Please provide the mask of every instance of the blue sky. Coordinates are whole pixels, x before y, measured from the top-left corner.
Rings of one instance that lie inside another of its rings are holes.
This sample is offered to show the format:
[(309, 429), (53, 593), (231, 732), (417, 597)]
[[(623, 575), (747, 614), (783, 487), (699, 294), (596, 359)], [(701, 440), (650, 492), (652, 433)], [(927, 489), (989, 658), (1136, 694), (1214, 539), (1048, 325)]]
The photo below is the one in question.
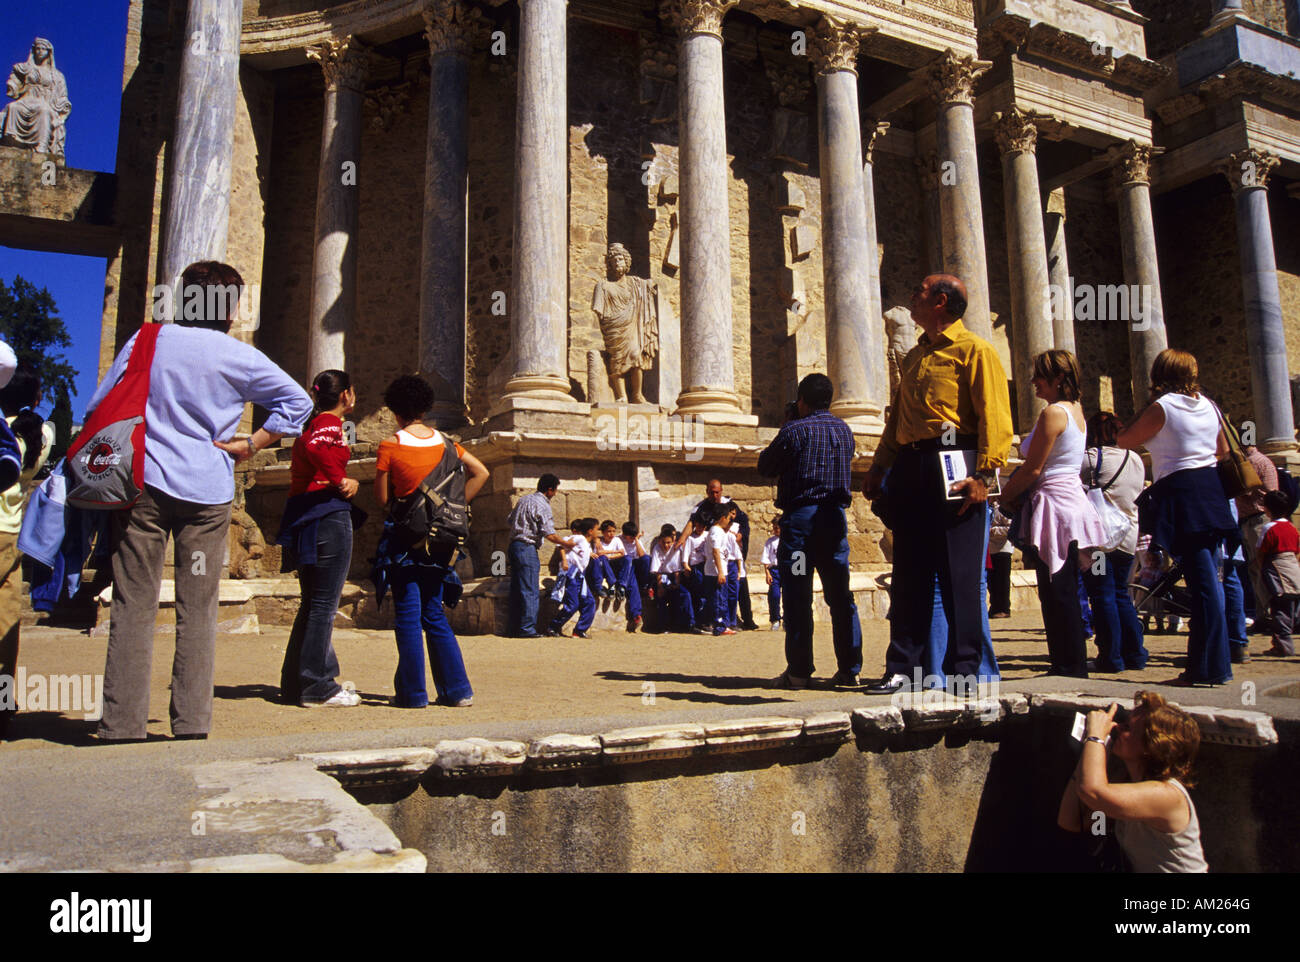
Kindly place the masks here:
[[(115, 170), (128, 0), (41, 0), (23, 3), (5, 3), (0, 28), (0, 95), (13, 64), (26, 60), (33, 37), (40, 36), (52, 41), (57, 67), (66, 77), (72, 109), (67, 125), (67, 162), (70, 167), (106, 171)], [(97, 367), (105, 269), (105, 259), (20, 250), (0, 246), (0, 278), (10, 284), (16, 274), (51, 292), (74, 343), (64, 354), (80, 373), (77, 379), (78, 396), (73, 399), (74, 418), (80, 419), (97, 382)]]

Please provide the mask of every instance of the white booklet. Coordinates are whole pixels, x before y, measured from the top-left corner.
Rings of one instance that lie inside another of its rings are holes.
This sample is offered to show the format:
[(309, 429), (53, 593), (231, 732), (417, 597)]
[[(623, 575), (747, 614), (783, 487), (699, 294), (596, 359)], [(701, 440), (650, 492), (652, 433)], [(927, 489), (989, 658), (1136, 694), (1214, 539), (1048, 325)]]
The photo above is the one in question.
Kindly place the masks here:
[[(964, 495), (953, 492), (953, 486), (974, 475), (976, 467), (976, 453), (972, 450), (949, 449), (939, 451), (941, 471), (944, 485), (945, 499), (950, 500), (962, 500)], [(990, 496), (1000, 494), (1000, 476), (994, 471), (992, 483), (987, 492)]]

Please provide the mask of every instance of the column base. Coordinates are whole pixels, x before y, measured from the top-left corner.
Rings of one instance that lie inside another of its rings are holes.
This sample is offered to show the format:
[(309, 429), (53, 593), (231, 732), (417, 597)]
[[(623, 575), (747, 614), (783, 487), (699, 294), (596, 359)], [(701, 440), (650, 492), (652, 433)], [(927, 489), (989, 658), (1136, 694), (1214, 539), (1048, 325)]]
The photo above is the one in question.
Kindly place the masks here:
[(675, 414), (700, 414), (710, 412), (726, 414), (740, 414), (739, 398), (733, 392), (699, 387), (684, 389), (677, 399)]
[(1298, 446), (1296, 440), (1283, 438), (1270, 438), (1258, 442), (1257, 446), (1260, 451), (1266, 454), (1272, 454), (1289, 453), (1297, 451)]
[(470, 424), (465, 407), (461, 404), (449, 403), (447, 404), (435, 404), (425, 416), (422, 421), (427, 425), (442, 430), (454, 431)]
[(503, 399), (514, 397), (522, 397), (563, 402), (575, 402), (569, 391), (569, 381), (558, 375), (536, 374), (515, 375), (506, 383), (503, 393)]
[(854, 399), (834, 400), (830, 406), (830, 413), (853, 425), (860, 424), (866, 426), (883, 426), (883, 410), (879, 405), (866, 401)]

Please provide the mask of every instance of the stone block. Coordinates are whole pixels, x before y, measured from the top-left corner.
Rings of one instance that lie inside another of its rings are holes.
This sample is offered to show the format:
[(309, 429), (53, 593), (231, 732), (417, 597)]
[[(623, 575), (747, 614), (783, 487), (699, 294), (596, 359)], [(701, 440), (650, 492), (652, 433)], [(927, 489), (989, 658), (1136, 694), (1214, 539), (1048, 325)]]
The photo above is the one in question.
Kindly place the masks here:
[(706, 744), (712, 749), (730, 751), (758, 749), (778, 746), (794, 741), (799, 737), (804, 723), (802, 719), (773, 716), (723, 721), (705, 725)]
[(524, 764), (527, 756), (527, 746), (522, 742), (510, 740), (497, 741), (480, 738), (470, 738), (457, 740), (444, 740), (437, 743), (434, 748), (436, 755), (435, 766), (447, 777), (503, 776), (512, 774)]
[(889, 734), (903, 731), (905, 726), (902, 711), (897, 707), (892, 705), (879, 707), (855, 709), (852, 714), (853, 731), (859, 735), (874, 734)]
[(705, 731), (702, 725), (684, 724), (651, 726), (616, 730), (600, 735), (604, 756), (609, 762), (626, 763), (658, 759), (688, 757), (705, 747)]
[(1250, 747), (1259, 747), (1278, 744), (1278, 739), (1272, 717), (1264, 713), (1237, 709), (1228, 709), (1213, 707), (1196, 706), (1184, 709), (1199, 723), (1203, 742)]
[(800, 261), (809, 257), (816, 243), (816, 233), (810, 225), (796, 225), (790, 231), (790, 249), (792, 261)]
[(1004, 694), (999, 699), (1006, 716), (1021, 715), (1027, 715), (1030, 709), (1029, 700), (1025, 695), (1018, 693)]
[(310, 762), (319, 770), (336, 778), (344, 787), (369, 786), (414, 781), (424, 774), (436, 761), (438, 755), (434, 749), (425, 747), (402, 748), (297, 754), (297, 760)]
[(602, 751), (602, 744), (599, 736), (558, 733), (531, 740), (527, 750), (528, 764), (536, 769), (553, 770), (569, 769), (599, 764)]
[(678, 178), (676, 174), (668, 174), (659, 182), (658, 197), (658, 203), (662, 205), (676, 203), (679, 196)]
[(776, 175), (773, 182), (776, 198), (776, 209), (783, 213), (796, 215), (804, 211), (807, 206), (806, 197), (802, 188), (796, 183), (789, 174), (783, 173)]
[(804, 719), (802, 733), (804, 742), (814, 744), (832, 744), (846, 741), (852, 729), (851, 718), (847, 712), (837, 711), (829, 711), (809, 715)]

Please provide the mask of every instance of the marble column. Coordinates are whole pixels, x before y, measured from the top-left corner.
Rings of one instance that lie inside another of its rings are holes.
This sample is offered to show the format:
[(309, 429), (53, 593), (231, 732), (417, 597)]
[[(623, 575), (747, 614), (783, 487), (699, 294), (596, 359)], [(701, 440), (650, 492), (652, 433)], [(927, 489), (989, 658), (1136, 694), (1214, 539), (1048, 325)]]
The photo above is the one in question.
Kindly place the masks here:
[(311, 306), (309, 322), (307, 379), (326, 369), (346, 370), (346, 343), (351, 334), (356, 311), (356, 275), (362, 105), (368, 52), (365, 47), (349, 35), (308, 49), (307, 56), (320, 64), (325, 81), (321, 158), (318, 179)]
[[(1281, 159), (1254, 148), (1233, 152), (1219, 167), (1231, 186), (1234, 199), (1244, 301), (1246, 334), (1250, 366), (1257, 445), (1265, 452), (1295, 450), (1296, 444), (1283, 314), (1278, 281), (1267, 189), (1270, 175)], [(1232, 412), (1240, 423), (1240, 413)]]
[(1114, 151), (1120, 234), (1125, 281), (1129, 288), (1129, 317), (1120, 319), (1128, 324), (1134, 407), (1139, 411), (1149, 403), (1150, 369), (1155, 357), (1168, 346), (1163, 314), (1155, 235), (1150, 196), (1150, 161), (1161, 149), (1131, 141)]
[(937, 107), (936, 130), (939, 189), (942, 223), (944, 271), (960, 278), (968, 289), (968, 304), (963, 323), (970, 331), (987, 340), (992, 340), (992, 324), (989, 300), (988, 277), (973, 110), (973, 83), (992, 65), (969, 56), (960, 57), (950, 49), (922, 71)]
[(817, 77), (821, 207), (826, 340), (829, 374), (834, 390), (831, 412), (852, 424), (879, 423), (884, 404), (884, 388), (874, 377), (877, 368), (883, 369), (883, 344), (876, 296), (872, 298), (871, 268), (876, 256), (875, 244), (869, 246), (864, 187), (862, 142), (858, 104), (856, 63), (861, 30), (836, 18), (822, 17), (811, 36), (810, 51)]
[(571, 402), (567, 369), (568, 289), (567, 144), (567, 0), (520, 0), (514, 208), (513, 289), (510, 310), (514, 373), (504, 388), (507, 397)]
[(681, 228), (682, 391), (676, 404), (681, 414), (738, 413), (741, 408), (734, 387), (733, 332), (731, 294), (731, 247), (723, 76), (722, 23), (725, 15), (739, 0), (669, 0), (661, 7), (666, 20), (680, 32), (678, 73), (680, 220)]
[(878, 139), (884, 135), (890, 126), (889, 122), (878, 122), (868, 131), (864, 145), (864, 162), (862, 169), (864, 210), (865, 214), (868, 258), (867, 263), (869, 291), (868, 311), (869, 335), (873, 340), (869, 357), (869, 397), (880, 399), (882, 408), (888, 403), (890, 395), (888, 368), (884, 345), (880, 338), (884, 325), (880, 254), (876, 215), (873, 153)]
[[(174, 132), (168, 147), (170, 170), (165, 218), (161, 228), (161, 262), (158, 280), (176, 289), (184, 268), (197, 261), (225, 259), (229, 213), (236, 106), (239, 99), (239, 54), (243, 0), (188, 0), (186, 20), (186, 42), (181, 53)], [(180, 297), (172, 297), (173, 309)]]
[(1047, 246), (1048, 268), (1052, 294), (1052, 317), (1055, 348), (1076, 352), (1074, 329), (1073, 302), (1073, 284), (1069, 269), (1065, 232), (1066, 213), (1065, 209), (1064, 188), (1057, 188), (1048, 194), (1044, 223)]
[(1037, 129), (1034, 115), (1016, 107), (995, 117), (994, 133), (1002, 161), (1012, 316), (1012, 376), (1016, 386), (1018, 426), (1021, 433), (1028, 432), (1045, 403), (1035, 396), (1031, 381), (1033, 358), (1054, 346), (1047, 258), (1036, 158)]
[(440, 428), (455, 429), (467, 423), (465, 366), (466, 356), (467, 221), (468, 164), (468, 53), (473, 43), (483, 36), (481, 15), (459, 0), (429, 0), (423, 10), (430, 55), (431, 78), (427, 130), (420, 298), (419, 369), (435, 388), (435, 402), (428, 419)]

